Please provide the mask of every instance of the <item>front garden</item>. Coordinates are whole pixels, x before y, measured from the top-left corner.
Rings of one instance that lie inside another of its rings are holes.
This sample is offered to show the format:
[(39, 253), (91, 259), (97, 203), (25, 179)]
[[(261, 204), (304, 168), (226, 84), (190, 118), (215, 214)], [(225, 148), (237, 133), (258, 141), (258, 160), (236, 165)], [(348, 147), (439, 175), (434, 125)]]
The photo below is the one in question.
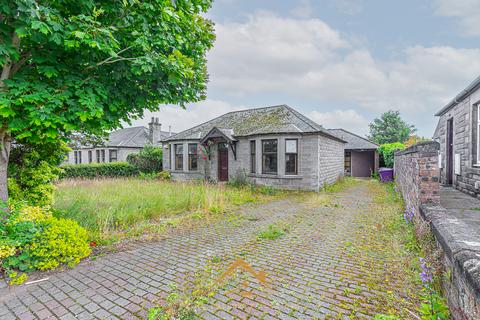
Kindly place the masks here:
[[(202, 182), (178, 183), (168, 181), (168, 175), (155, 174), (124, 178), (84, 179), (68, 179), (59, 181), (53, 196), (54, 200), (51, 205), (36, 204), (35, 202), (12, 200), (10, 205), (0, 217), (0, 268), (9, 279), (10, 285), (19, 284), (27, 280), (27, 274), (36, 270), (51, 270), (63, 265), (72, 267), (93, 252), (100, 252), (102, 248), (115, 249), (113, 244), (130, 240), (152, 240), (175, 228), (184, 228), (211, 222), (223, 215), (230, 213), (236, 206), (272, 199), (279, 193), (273, 189), (251, 186), (235, 186), (206, 184)], [(97, 166), (85, 166), (74, 172), (83, 174), (98, 170)], [(124, 172), (124, 165), (117, 165), (114, 170)]]
[(161, 180), (149, 177), (124, 179), (120, 178), (110, 179), (78, 180), (65, 180), (59, 183), (55, 196), (55, 209), (56, 215), (77, 221), (80, 225), (87, 229), (91, 240), (101, 244), (106, 244), (127, 238), (150, 238), (162, 233), (169, 227), (175, 227), (200, 220), (205, 221), (232, 210), (235, 206), (271, 199), (278, 193), (270, 188), (247, 186), (233, 187), (226, 185), (206, 184), (202, 182), (180, 183)]

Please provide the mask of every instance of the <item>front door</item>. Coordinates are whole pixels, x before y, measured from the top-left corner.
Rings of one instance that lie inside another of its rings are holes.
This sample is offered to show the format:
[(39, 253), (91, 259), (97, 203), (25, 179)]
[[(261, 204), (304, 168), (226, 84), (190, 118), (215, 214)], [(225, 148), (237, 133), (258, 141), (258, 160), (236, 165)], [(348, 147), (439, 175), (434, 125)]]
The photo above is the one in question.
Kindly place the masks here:
[(228, 181), (228, 149), (226, 144), (222, 143), (218, 144), (218, 177), (219, 181)]
[(453, 118), (452, 118), (447, 121), (447, 125), (446, 154), (447, 159), (446, 160), (446, 183), (450, 186), (453, 182)]

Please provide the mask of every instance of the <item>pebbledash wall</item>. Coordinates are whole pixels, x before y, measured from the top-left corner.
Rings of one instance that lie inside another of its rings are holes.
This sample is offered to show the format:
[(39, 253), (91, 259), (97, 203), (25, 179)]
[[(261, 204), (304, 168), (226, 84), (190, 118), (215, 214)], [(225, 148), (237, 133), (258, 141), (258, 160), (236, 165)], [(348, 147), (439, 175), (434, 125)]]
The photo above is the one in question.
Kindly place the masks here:
[(476, 242), (472, 237), (467, 225), (463, 222), (449, 215), (447, 211), (440, 204), (440, 172), (438, 164), (438, 152), (441, 146), (436, 142), (425, 142), (413, 146), (403, 151), (395, 152), (394, 167), (397, 187), (404, 197), (406, 208), (415, 210), (415, 215), (428, 223), (435, 237), (438, 246), (443, 252), (442, 259), (449, 278), (444, 281), (444, 287), (450, 309), (454, 319), (480, 319), (480, 272), (479, 268), (480, 256), (480, 250), (471, 244)]
[[(230, 180), (238, 175), (245, 175), (253, 182), (259, 185), (265, 185), (285, 189), (297, 189), (317, 191), (327, 184), (333, 183), (343, 176), (344, 168), (344, 143), (319, 134), (306, 134), (300, 135), (290, 134), (251, 136), (237, 139), (236, 147), (236, 161), (232, 149), (228, 147), (229, 166), (228, 170)], [(198, 171), (188, 171), (188, 160), (187, 147), (189, 143), (198, 143), (198, 141), (169, 141), (169, 144), (164, 146), (164, 152), (163, 165), (165, 169), (170, 171), (174, 180), (199, 180), (205, 177), (205, 166), (208, 165), (207, 171), (212, 180), (218, 180), (217, 159), (217, 145), (211, 145), (211, 159), (206, 162), (200, 153), (198, 159)], [(264, 139), (278, 139), (278, 174), (262, 174), (262, 146), (260, 142)], [(285, 139), (298, 139), (298, 175), (285, 175)], [(180, 143), (184, 144), (183, 165), (184, 170), (180, 171), (174, 170), (174, 154), (173, 145)], [(250, 173), (250, 144), (252, 140), (256, 141), (256, 173)]]

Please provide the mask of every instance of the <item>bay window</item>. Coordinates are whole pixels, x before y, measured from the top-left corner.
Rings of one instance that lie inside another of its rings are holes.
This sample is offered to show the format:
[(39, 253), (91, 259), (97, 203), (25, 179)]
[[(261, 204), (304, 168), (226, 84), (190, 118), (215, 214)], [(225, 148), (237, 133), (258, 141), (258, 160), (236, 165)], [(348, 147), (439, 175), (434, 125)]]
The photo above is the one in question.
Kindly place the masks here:
[(250, 172), (252, 173), (256, 173), (256, 141), (252, 140), (254, 141), (250, 141)]
[(174, 145), (175, 149), (175, 170), (179, 170), (179, 171), (183, 170), (183, 144), (176, 144)]
[(198, 167), (198, 159), (197, 148), (197, 144), (188, 144), (188, 167), (189, 171), (197, 171)]
[(288, 175), (297, 175), (298, 173), (298, 140), (296, 139), (286, 139), (285, 142), (285, 174)]
[(278, 141), (275, 139), (270, 139), (266, 140), (262, 140), (262, 174), (277, 174), (278, 170)]

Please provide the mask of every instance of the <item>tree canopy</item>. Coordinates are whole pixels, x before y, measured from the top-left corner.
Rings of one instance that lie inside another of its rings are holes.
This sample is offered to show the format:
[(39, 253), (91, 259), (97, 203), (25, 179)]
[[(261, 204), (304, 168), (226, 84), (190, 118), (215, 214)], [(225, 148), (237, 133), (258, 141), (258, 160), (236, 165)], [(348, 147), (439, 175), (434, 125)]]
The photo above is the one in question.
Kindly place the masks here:
[(374, 119), (372, 123), (369, 124), (370, 132), (369, 139), (373, 141), (378, 144), (401, 142), (402, 143), (408, 140), (411, 134), (415, 133), (416, 130), (414, 126), (406, 123), (401, 117), (399, 111), (390, 110), (382, 114), (380, 118)]
[(34, 144), (49, 141), (56, 142), (58, 138), (65, 139), (73, 132), (96, 134), (118, 127), (121, 122), (142, 116), (145, 109), (157, 110), (159, 105), (169, 103), (182, 105), (188, 102), (195, 102), (205, 98), (208, 76), (206, 68), (206, 53), (212, 46), (215, 38), (212, 23), (202, 15), (211, 7), (211, 0), (106, 0), (102, 1), (84, 0), (0, 0), (0, 66), (1, 70), (0, 87), (0, 141), (2, 147), (0, 157), (0, 194), (5, 187), (4, 183), (10, 143), (12, 139)]

